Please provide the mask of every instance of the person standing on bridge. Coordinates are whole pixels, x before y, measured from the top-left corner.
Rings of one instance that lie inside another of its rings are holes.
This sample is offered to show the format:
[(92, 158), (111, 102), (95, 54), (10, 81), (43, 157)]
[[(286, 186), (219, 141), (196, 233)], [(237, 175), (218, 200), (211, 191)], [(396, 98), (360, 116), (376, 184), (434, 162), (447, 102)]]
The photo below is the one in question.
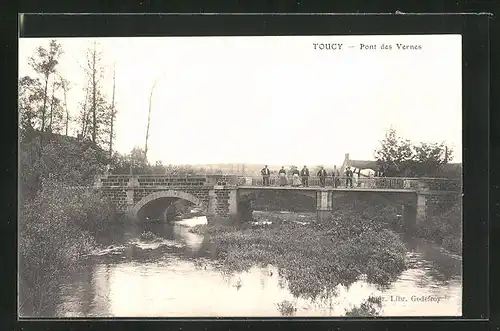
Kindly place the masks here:
[(318, 170), (317, 176), (319, 177), (320, 185), (321, 187), (325, 187), (325, 182), (327, 174), (326, 170), (325, 170), (322, 165), (319, 171)]
[(334, 169), (332, 172), (332, 176), (333, 186), (335, 188), (340, 186), (340, 173), (336, 166), (335, 164)]
[(279, 180), (280, 186), (286, 186), (287, 184), (286, 172), (284, 168), (284, 166), (282, 166), (282, 167), (279, 171)]
[(309, 169), (304, 165), (303, 169), (301, 171), (301, 175), (302, 183), (304, 187), (308, 187)]
[(263, 186), (269, 186), (269, 182), (270, 172), (267, 165), (265, 165), (265, 166), (261, 171), (261, 172), (263, 179)]
[(299, 177), (300, 173), (298, 169), (295, 167), (293, 167), (292, 174), (292, 185), (293, 187), (297, 187), (301, 185), (300, 179)]
[(345, 173), (347, 178), (346, 179), (346, 187), (353, 187), (353, 172), (350, 168), (349, 166), (348, 166)]

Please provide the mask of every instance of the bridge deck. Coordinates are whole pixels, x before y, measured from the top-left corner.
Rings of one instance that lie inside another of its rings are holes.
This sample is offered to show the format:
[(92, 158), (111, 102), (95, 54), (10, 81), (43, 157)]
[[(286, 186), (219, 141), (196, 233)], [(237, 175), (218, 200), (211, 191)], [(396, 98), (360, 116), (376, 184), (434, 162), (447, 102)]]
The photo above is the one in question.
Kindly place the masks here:
[(319, 190), (330, 191), (353, 192), (377, 192), (384, 193), (382, 192), (393, 193), (416, 193), (416, 189), (393, 189), (375, 188), (371, 188), (355, 187), (351, 188), (341, 187), (337, 188), (329, 187), (311, 186), (307, 187), (277, 186), (257, 186), (239, 185), (237, 189), (260, 190), (287, 190), (310, 191), (315, 191)]

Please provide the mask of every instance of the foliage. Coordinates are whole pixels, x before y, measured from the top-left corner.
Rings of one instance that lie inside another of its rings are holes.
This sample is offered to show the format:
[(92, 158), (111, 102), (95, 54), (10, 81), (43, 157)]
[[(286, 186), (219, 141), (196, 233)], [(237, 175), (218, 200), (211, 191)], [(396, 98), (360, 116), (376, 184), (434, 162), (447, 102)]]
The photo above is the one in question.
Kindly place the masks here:
[(296, 313), (297, 309), (294, 303), (290, 301), (286, 300), (283, 300), (283, 301), (276, 304), (278, 310), (282, 316), (292, 316)]
[(107, 98), (103, 91), (102, 83), (104, 76), (104, 66), (102, 63), (102, 52), (99, 51), (97, 43), (94, 41), (87, 51), (87, 66), (84, 68), (87, 81), (86, 98), (83, 104), (82, 111), (80, 117), (80, 121), (82, 129), (81, 133), (84, 138), (87, 138), (103, 147), (109, 151), (110, 137), (110, 127), (112, 118), (114, 111), (113, 106), (108, 103)]
[[(94, 237), (106, 227), (110, 219), (114, 217), (114, 209), (111, 203), (96, 192), (74, 187), (90, 185), (96, 173), (102, 173), (107, 162), (106, 153), (95, 143), (57, 134), (64, 130), (67, 134), (69, 122), (65, 94), (69, 87), (69, 81), (65, 80), (56, 70), (63, 51), (61, 45), (52, 39), (48, 48), (40, 46), (29, 60), (36, 77), (24, 76), (19, 79), (20, 147), (20, 206), (19, 229), (20, 267), (20, 308), (22, 314), (41, 316), (46, 309), (51, 309), (47, 305), (56, 294), (62, 277), (79, 265), (84, 257), (93, 249)], [(94, 83), (93, 95), (100, 96)], [(95, 113), (101, 122), (105, 114)], [(64, 103), (58, 95), (62, 92), (64, 96)]]
[(58, 281), (70, 271), (77, 268), (83, 258), (92, 251), (94, 244), (94, 237), (113, 216), (113, 210), (108, 202), (100, 195), (95, 192), (87, 191), (74, 191), (56, 182), (50, 181), (44, 181), (43, 188), (35, 198), (22, 205), (19, 221), (20, 279), (20, 308), (23, 315), (41, 316), (48, 302), (52, 302), (59, 285)]
[(284, 220), (265, 227), (253, 227), (247, 224), (239, 228), (229, 228), (212, 225), (194, 228), (195, 232), (206, 230), (217, 249), (217, 258), (223, 262), (224, 267), (231, 271), (239, 271), (246, 270), (255, 264), (264, 266), (270, 264), (278, 267), (292, 294), (297, 297), (313, 298), (333, 294), (338, 284), (348, 285), (357, 280), (363, 274), (367, 276), (368, 281), (379, 284), (387, 284), (400, 274), (405, 268), (405, 248), (399, 237), (393, 232), (379, 228), (377, 223), (364, 216), (339, 221), (334, 219), (323, 224), (316, 224), (310, 220), (309, 224), (304, 225), (287, 221), (288, 214), (279, 215)]
[[(45, 179), (52, 179), (63, 182), (69, 186), (79, 186), (92, 184), (95, 173), (103, 172), (107, 161), (105, 152), (96, 146), (89, 142), (81, 142), (71, 137), (44, 134), (33, 130), (21, 130), (20, 150), (20, 167), (21, 197), (26, 198), (33, 197), (40, 188), (41, 181)], [(42, 134), (45, 138), (43, 141), (43, 146), (41, 148), (41, 138)]]
[(385, 137), (381, 142), (381, 147), (375, 151), (374, 155), (381, 170), (387, 177), (404, 176), (431, 176), (441, 170), (442, 166), (452, 160), (452, 150), (443, 143), (427, 143), (423, 142), (417, 145), (412, 144), (408, 139), (404, 139), (396, 135), (395, 130), (391, 129), (386, 133)]
[(346, 317), (370, 317), (379, 316), (382, 305), (382, 300), (379, 298), (370, 297), (359, 305), (354, 307), (350, 310), (346, 311)]
[(29, 63), (32, 68), (38, 77), (25, 76), (20, 78), (18, 83), (19, 93), (19, 109), (21, 126), (29, 126), (41, 131), (58, 132), (64, 127), (62, 100), (55, 95), (61, 84), (61, 80), (56, 76), (58, 63), (63, 52), (61, 45), (54, 40), (51, 40), (48, 49), (41, 46), (38, 47), (33, 55), (29, 59)]
[(441, 214), (430, 217), (424, 224), (420, 224), (417, 230), (417, 234), (421, 237), (432, 240), (439, 245), (448, 250), (455, 253), (461, 254), (462, 250), (462, 214), (461, 201), (451, 207), (449, 210)]
[(132, 150), (128, 155), (123, 155), (115, 152), (111, 160), (112, 174), (130, 174), (130, 170), (134, 174), (138, 175), (155, 174), (165, 174), (177, 176), (186, 175), (197, 175), (206, 173), (204, 169), (197, 169), (190, 166), (172, 165), (163, 165), (161, 161), (157, 161), (154, 165), (150, 164), (146, 157), (144, 150), (136, 146)]

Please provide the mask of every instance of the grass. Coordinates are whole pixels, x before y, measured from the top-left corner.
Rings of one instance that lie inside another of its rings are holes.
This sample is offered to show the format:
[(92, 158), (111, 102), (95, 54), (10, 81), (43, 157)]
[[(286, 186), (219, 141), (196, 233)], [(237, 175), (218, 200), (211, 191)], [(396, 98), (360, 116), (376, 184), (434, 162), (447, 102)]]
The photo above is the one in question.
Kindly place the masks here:
[(96, 192), (71, 192), (58, 183), (47, 183), (36, 197), (23, 203), (19, 219), (19, 230), (20, 234), (19, 243), (19, 308), (21, 316), (43, 316), (49, 313), (56, 302), (57, 296), (61, 282), (71, 272), (79, 268), (83, 262), (96, 246), (95, 237), (113, 217), (113, 211), (108, 201)]
[(223, 268), (231, 272), (238, 272), (247, 270), (253, 266), (263, 266), (272, 265), (278, 267), (280, 275), (285, 279), (289, 289), (294, 296), (313, 299), (323, 296), (329, 296), (335, 293), (335, 289), (339, 284), (348, 285), (354, 282), (362, 275), (366, 275), (368, 281), (375, 284), (386, 285), (395, 279), (405, 268), (405, 248), (398, 235), (381, 227), (377, 222), (362, 216), (338, 219), (332, 215), (331, 221), (324, 224), (316, 224), (311, 216), (301, 219), (305, 225), (294, 222), (295, 214), (275, 214), (272, 224), (264, 226), (253, 226), (246, 224), (238, 228), (209, 225), (196, 226), (190, 230), (197, 233), (208, 233), (216, 248), (216, 257), (222, 264)]
[(362, 302), (359, 306), (355, 306), (349, 310), (347, 310), (345, 316), (348, 317), (374, 317), (379, 315), (382, 307), (382, 303), (380, 298), (371, 297), (366, 300)]
[(282, 316), (292, 316), (296, 313), (297, 309), (294, 303), (290, 301), (286, 300), (283, 300), (283, 301), (276, 304), (278, 310)]
[(420, 225), (417, 230), (417, 236), (430, 240), (451, 252), (458, 254), (462, 254), (462, 212), (461, 203), (457, 203), (444, 213), (430, 217), (428, 221)]

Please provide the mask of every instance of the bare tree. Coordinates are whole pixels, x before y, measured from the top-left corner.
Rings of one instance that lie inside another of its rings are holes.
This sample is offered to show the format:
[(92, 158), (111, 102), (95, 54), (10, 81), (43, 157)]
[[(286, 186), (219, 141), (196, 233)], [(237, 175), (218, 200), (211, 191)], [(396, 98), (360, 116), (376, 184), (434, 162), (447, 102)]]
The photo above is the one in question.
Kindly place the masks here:
[(65, 118), (65, 125), (64, 123), (65, 129), (65, 133), (66, 137), (68, 135), (69, 125), (69, 117), (70, 119), (67, 103), (67, 91), (68, 91), (70, 87), (69, 85), (69, 81), (65, 79), (61, 76), (59, 74), (59, 79), (61, 87), (63, 91), (64, 102)]
[(109, 149), (109, 155), (110, 159), (112, 156), (112, 152), (114, 133), (113, 128), (114, 130), (114, 120), (116, 115), (115, 100), (115, 86), (116, 78), (115, 73), (116, 75), (116, 70), (114, 66), (113, 71), (113, 87), (112, 96), (111, 111), (110, 128)]
[(111, 114), (109, 110), (110, 106), (107, 102), (102, 85), (102, 81), (104, 77), (104, 66), (102, 63), (102, 55), (97, 46), (97, 42), (95, 40), (87, 51), (87, 66), (84, 68), (87, 75), (88, 88), (87, 99), (84, 104), (88, 106), (83, 114), (82, 132), (86, 134), (88, 132), (90, 136), (90, 140), (104, 148), (109, 144), (109, 130)]
[(147, 158), (148, 146), (149, 131), (151, 115), (152, 104), (152, 100), (153, 92), (157, 83), (158, 79), (157, 77), (154, 82), (151, 88), (150, 92), (149, 101), (149, 105), (148, 118), (146, 132), (145, 146), (144, 153)]
[(82, 107), (80, 115), (81, 127), (81, 133), (83, 139), (87, 136), (88, 120), (88, 116), (89, 112), (87, 108), (87, 105), (89, 97), (89, 94), (90, 88), (88, 83), (85, 89), (85, 98), (83, 102), (81, 103), (81, 107)]
[(93, 44), (92, 59), (92, 76), (91, 74), (92, 80), (92, 134), (92, 140), (95, 144), (96, 143), (97, 137), (97, 103), (96, 96), (97, 84), (96, 75), (97, 77), (96, 68), (96, 44), (95, 40)]
[(60, 83), (58, 81), (54, 79), (52, 85), (52, 89), (50, 106), (49, 121), (48, 126), (47, 128), (49, 132), (53, 132), (53, 123), (56, 115), (57, 109), (55, 108), (59, 106), (59, 99), (55, 97), (55, 94), (59, 88), (60, 87)]

